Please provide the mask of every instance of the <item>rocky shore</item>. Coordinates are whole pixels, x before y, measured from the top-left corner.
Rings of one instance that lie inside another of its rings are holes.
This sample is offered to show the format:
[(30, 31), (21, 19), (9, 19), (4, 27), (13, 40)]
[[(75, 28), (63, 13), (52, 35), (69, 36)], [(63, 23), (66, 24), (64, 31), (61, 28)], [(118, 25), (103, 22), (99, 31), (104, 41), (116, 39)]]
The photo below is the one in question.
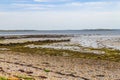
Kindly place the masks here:
[[(0, 80), (120, 80), (120, 61), (119, 40), (119, 36), (113, 36), (109, 37), (105, 36), (85, 36), (80, 36), (52, 36), (33, 36), (27, 36), (19, 37), (21, 36), (14, 37), (0, 38)], [(104, 43), (104, 46), (100, 46), (103, 45)]]
[[(29, 55), (22, 53), (13, 52), (9, 51), (1, 51), (0, 54), (0, 76), (5, 76), (9, 78), (10, 77), (15, 77), (17, 78), (21, 76), (22, 77), (31, 77), (34, 79), (30, 79), (30, 80), (65, 80), (119, 80), (120, 78), (120, 64), (116, 62), (105, 61), (99, 60), (98, 61), (89, 59), (72, 58), (66, 57), (54, 56), (50, 56), (30, 55), (29, 53)], [(29, 79), (24, 79), (25, 80), (29, 80)]]

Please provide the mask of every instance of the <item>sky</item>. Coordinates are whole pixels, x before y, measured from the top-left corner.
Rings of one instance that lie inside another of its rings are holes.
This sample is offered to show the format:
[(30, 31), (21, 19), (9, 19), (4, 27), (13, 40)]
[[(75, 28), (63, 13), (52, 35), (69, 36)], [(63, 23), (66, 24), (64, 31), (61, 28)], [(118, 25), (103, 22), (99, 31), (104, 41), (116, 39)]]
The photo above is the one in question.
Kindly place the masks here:
[(0, 30), (70, 30), (89, 29), (120, 29), (120, 0), (0, 0)]

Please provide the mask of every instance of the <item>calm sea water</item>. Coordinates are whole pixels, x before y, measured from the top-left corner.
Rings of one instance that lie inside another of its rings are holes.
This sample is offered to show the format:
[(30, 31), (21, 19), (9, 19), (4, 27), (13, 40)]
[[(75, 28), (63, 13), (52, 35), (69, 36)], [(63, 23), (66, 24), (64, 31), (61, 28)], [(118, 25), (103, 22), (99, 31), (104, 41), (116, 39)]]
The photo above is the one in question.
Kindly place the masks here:
[(70, 35), (68, 34), (73, 35), (120, 35), (120, 30), (47, 30), (45, 31), (0, 31), (0, 36), (11, 35), (40, 35), (49, 34), (47, 35), (51, 34), (49, 35), (54, 34), (63, 35), (63, 34), (67, 35), (66, 34)]

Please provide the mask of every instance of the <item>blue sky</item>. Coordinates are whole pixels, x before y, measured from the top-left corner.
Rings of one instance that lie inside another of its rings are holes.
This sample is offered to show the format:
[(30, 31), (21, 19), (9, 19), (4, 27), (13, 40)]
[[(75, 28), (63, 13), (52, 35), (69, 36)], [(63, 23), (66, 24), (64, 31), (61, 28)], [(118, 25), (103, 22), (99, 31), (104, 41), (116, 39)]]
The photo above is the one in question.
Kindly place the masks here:
[(120, 29), (120, 22), (119, 24), (120, 18), (120, 0), (1, 0), (0, 3), (0, 29), (30, 29), (49, 30), (56, 30), (63, 29), (61, 30), (68, 29), (86, 29), (93, 28), (91, 29), (101, 28)]

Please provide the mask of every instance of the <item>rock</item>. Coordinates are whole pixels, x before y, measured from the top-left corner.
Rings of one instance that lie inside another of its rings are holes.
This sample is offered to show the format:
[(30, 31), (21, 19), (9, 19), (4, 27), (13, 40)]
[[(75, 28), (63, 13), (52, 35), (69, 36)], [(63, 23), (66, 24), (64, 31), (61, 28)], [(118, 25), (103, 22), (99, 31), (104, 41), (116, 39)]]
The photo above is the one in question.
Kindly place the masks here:
[(95, 75), (98, 77), (105, 77), (105, 75)]
[(18, 71), (22, 72), (26, 72), (22, 69), (19, 69)]
[(11, 77), (6, 80), (21, 80), (19, 78)]
[(47, 77), (43, 76), (38, 76), (43, 79), (47, 79)]
[(89, 80), (91, 79), (84, 78), (86, 77), (81, 77), (81, 79), (79, 80)]
[(31, 71), (26, 71), (27, 74), (33, 74), (33, 72)]
[(5, 72), (1, 66), (0, 68), (0, 72)]

